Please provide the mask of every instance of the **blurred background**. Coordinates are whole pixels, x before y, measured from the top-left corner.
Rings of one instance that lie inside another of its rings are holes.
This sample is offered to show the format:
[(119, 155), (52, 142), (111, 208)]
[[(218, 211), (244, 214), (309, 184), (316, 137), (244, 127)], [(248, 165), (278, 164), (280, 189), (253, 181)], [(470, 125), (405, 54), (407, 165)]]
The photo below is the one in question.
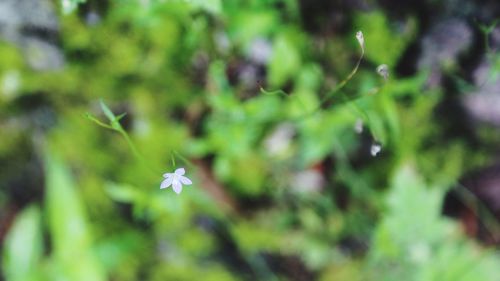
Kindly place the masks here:
[[(495, 0), (439, 0), (411, 1), (373, 0), (340, 1), (294, 0), (0, 0), (0, 280), (343, 280), (412, 280), (467, 281), (500, 280), (500, 82), (500, 3)], [(170, 188), (159, 190), (164, 175), (182, 167), (193, 182), (178, 195)], [(364, 43), (354, 36), (362, 30)]]

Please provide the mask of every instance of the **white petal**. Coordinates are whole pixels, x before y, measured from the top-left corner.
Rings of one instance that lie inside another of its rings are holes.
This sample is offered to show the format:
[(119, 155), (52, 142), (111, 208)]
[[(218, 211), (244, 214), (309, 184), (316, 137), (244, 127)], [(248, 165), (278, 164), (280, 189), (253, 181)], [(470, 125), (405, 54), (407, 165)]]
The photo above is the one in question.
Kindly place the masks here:
[(178, 178), (181, 183), (185, 185), (191, 185), (192, 183), (192, 181), (188, 178), (184, 176), (179, 176)]
[(172, 173), (167, 173), (163, 174), (164, 179), (165, 178), (169, 178), (173, 176), (171, 175), (175, 175)]
[(172, 184), (173, 178), (171, 177), (169, 177), (164, 180), (163, 181), (161, 184), (160, 189), (163, 189), (168, 187)]
[(183, 168), (179, 168), (175, 170), (175, 174), (179, 176), (181, 176), (185, 174), (185, 169)]
[(178, 193), (179, 195), (182, 190), (182, 184), (178, 181), (174, 181), (172, 184), (172, 186), (175, 193), (176, 191), (177, 195)]

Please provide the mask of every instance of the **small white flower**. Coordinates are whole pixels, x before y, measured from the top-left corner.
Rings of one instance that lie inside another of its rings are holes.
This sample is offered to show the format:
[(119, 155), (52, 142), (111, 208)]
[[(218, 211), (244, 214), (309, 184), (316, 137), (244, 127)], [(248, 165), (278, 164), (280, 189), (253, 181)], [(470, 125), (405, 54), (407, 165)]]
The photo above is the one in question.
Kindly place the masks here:
[(184, 176), (185, 172), (185, 168), (177, 168), (174, 173), (166, 173), (162, 176), (166, 179), (164, 179), (161, 184), (160, 189), (168, 188), (171, 184), (173, 189), (178, 195), (182, 190), (182, 185), (191, 185), (192, 181), (188, 178)]
[(375, 144), (372, 144), (370, 151), (371, 155), (375, 157), (380, 152), (382, 147), (381, 146), (381, 145), (377, 143), (373, 143)]

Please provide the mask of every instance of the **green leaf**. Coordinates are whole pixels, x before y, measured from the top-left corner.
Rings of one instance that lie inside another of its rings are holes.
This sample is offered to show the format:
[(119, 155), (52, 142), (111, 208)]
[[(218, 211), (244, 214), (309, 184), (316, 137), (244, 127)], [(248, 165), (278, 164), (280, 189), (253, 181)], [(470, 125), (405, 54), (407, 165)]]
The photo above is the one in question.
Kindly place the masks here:
[(270, 62), (269, 69), (269, 74), (268, 78), (271, 86), (274, 87), (278, 87), (282, 86), (287, 80), (292, 78), (294, 74), (298, 72), (301, 64), (301, 60), (299, 52), (294, 44), (291, 40), (290, 36), (281, 35), (276, 38), (274, 43), (273, 50), (273, 54)]
[(257, 11), (236, 9), (227, 15), (230, 16), (228, 30), (231, 41), (237, 44), (240, 44), (244, 47), (248, 46), (252, 40), (258, 37), (268, 36), (277, 25), (277, 15), (270, 9), (265, 9)]
[(108, 183), (106, 186), (106, 191), (109, 196), (114, 200), (118, 201), (119, 202), (129, 203), (138, 201), (142, 200), (144, 196), (143, 193), (136, 189), (131, 186), (124, 185), (120, 185), (115, 183)]
[(91, 234), (88, 226), (84, 207), (74, 182), (68, 169), (59, 157), (49, 150), (45, 154), (46, 184), (46, 190), (45, 201), (48, 217), (48, 221), (51, 237), (53, 249), (54, 266), (58, 267), (55, 273), (59, 275), (53, 279), (77, 280), (106, 280), (105, 275), (96, 260), (91, 250)]
[(126, 112), (121, 114), (117, 116), (116, 116), (115, 120), (118, 121), (120, 120), (128, 114)]
[(402, 32), (392, 27), (391, 24), (383, 13), (379, 12), (372, 12), (359, 14), (356, 19), (357, 30), (361, 30), (364, 35), (366, 47), (365, 48), (367, 58), (378, 65), (383, 64), (387, 64), (391, 69), (394, 68), (398, 60), (415, 34), (417, 29), (416, 22), (412, 17), (405, 24), (404, 31)]
[(100, 105), (100, 106), (106, 117), (108, 118), (110, 122), (112, 122), (116, 120), (116, 117), (106, 104), (101, 100), (99, 101)]
[(220, 14), (222, 9), (222, 5), (221, 0), (183, 0), (188, 3), (194, 8), (200, 9), (209, 12), (213, 14)]
[(121, 119), (127, 114), (125, 113), (123, 113), (118, 116), (117, 117), (101, 99), (100, 102), (100, 106), (104, 113), (106, 117), (110, 120), (111, 128), (112, 128), (118, 131), (122, 131), (123, 129), (120, 124), (119, 121)]
[(42, 253), (42, 241), (41, 218), (40, 209), (36, 206), (30, 206), (19, 213), (6, 237), (3, 255), (3, 266), (7, 280), (14, 281), (22, 281), (39, 280), (39, 264)]

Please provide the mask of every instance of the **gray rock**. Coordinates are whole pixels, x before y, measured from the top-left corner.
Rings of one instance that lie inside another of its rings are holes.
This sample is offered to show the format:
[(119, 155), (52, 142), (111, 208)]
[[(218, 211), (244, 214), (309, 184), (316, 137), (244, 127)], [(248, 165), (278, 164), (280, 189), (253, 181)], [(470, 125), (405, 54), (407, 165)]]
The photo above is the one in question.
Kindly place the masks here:
[(42, 71), (45, 70), (54, 70), (63, 67), (65, 62), (64, 57), (62, 53), (59, 48), (52, 44), (45, 41), (34, 38), (28, 37), (23, 40), (23, 47), (26, 60), (33, 69)]
[(14, 0), (18, 13), (22, 18), (24, 26), (32, 26), (36, 27), (55, 31), (59, 29), (59, 26), (56, 13), (52, 1), (46, 0)]
[[(476, 121), (488, 123), (492, 125), (500, 127), (500, 78), (498, 74), (493, 72), (491, 62), (489, 56), (485, 55), (482, 61), (472, 74), (474, 84), (477, 88), (475, 90), (465, 95), (461, 102), (469, 113)], [(490, 48), (492, 52), (498, 51), (500, 47), (500, 27), (498, 27), (491, 33)]]
[(472, 30), (467, 23), (462, 20), (454, 19), (450, 19), (437, 23), (422, 40), (421, 46), (422, 52), (420, 60), (418, 62), (418, 69), (439, 67), (446, 63), (454, 61), (460, 53), (468, 49), (472, 42), (473, 38)]
[(9, 41), (14, 41), (14, 42), (18, 40), (19, 31), (22, 24), (22, 18), (17, 11), (15, 1), (0, 0), (0, 36), (5, 39)]
[(256, 38), (250, 45), (247, 51), (247, 56), (255, 63), (264, 65), (267, 64), (272, 54), (272, 46), (270, 42), (262, 38)]
[(455, 65), (455, 61), (460, 54), (465, 51), (471, 46), (473, 39), (473, 32), (470, 26), (463, 20), (451, 18), (443, 20), (435, 24), (433, 28), (422, 38), (421, 45), (421, 55), (417, 63), (417, 70), (431, 70), (431, 76), (429, 77), (428, 86), (433, 87), (437, 86), (441, 83), (442, 72), (444, 68)]
[(484, 122), (500, 127), (500, 78), (496, 75), (491, 75), (491, 68), (488, 61), (485, 60), (476, 70), (474, 73), (475, 82), (478, 89), (464, 96), (462, 103), (471, 116), (477, 121)]
[(52, 1), (48, 0), (0, 0), (0, 37), (7, 41), (16, 45), (22, 50), (27, 62), (33, 69), (42, 71), (58, 69), (64, 65), (64, 57), (59, 47), (52, 42), (54, 38), (48, 38), (47, 34), (55, 36), (59, 30), (59, 25), (57, 16)]

